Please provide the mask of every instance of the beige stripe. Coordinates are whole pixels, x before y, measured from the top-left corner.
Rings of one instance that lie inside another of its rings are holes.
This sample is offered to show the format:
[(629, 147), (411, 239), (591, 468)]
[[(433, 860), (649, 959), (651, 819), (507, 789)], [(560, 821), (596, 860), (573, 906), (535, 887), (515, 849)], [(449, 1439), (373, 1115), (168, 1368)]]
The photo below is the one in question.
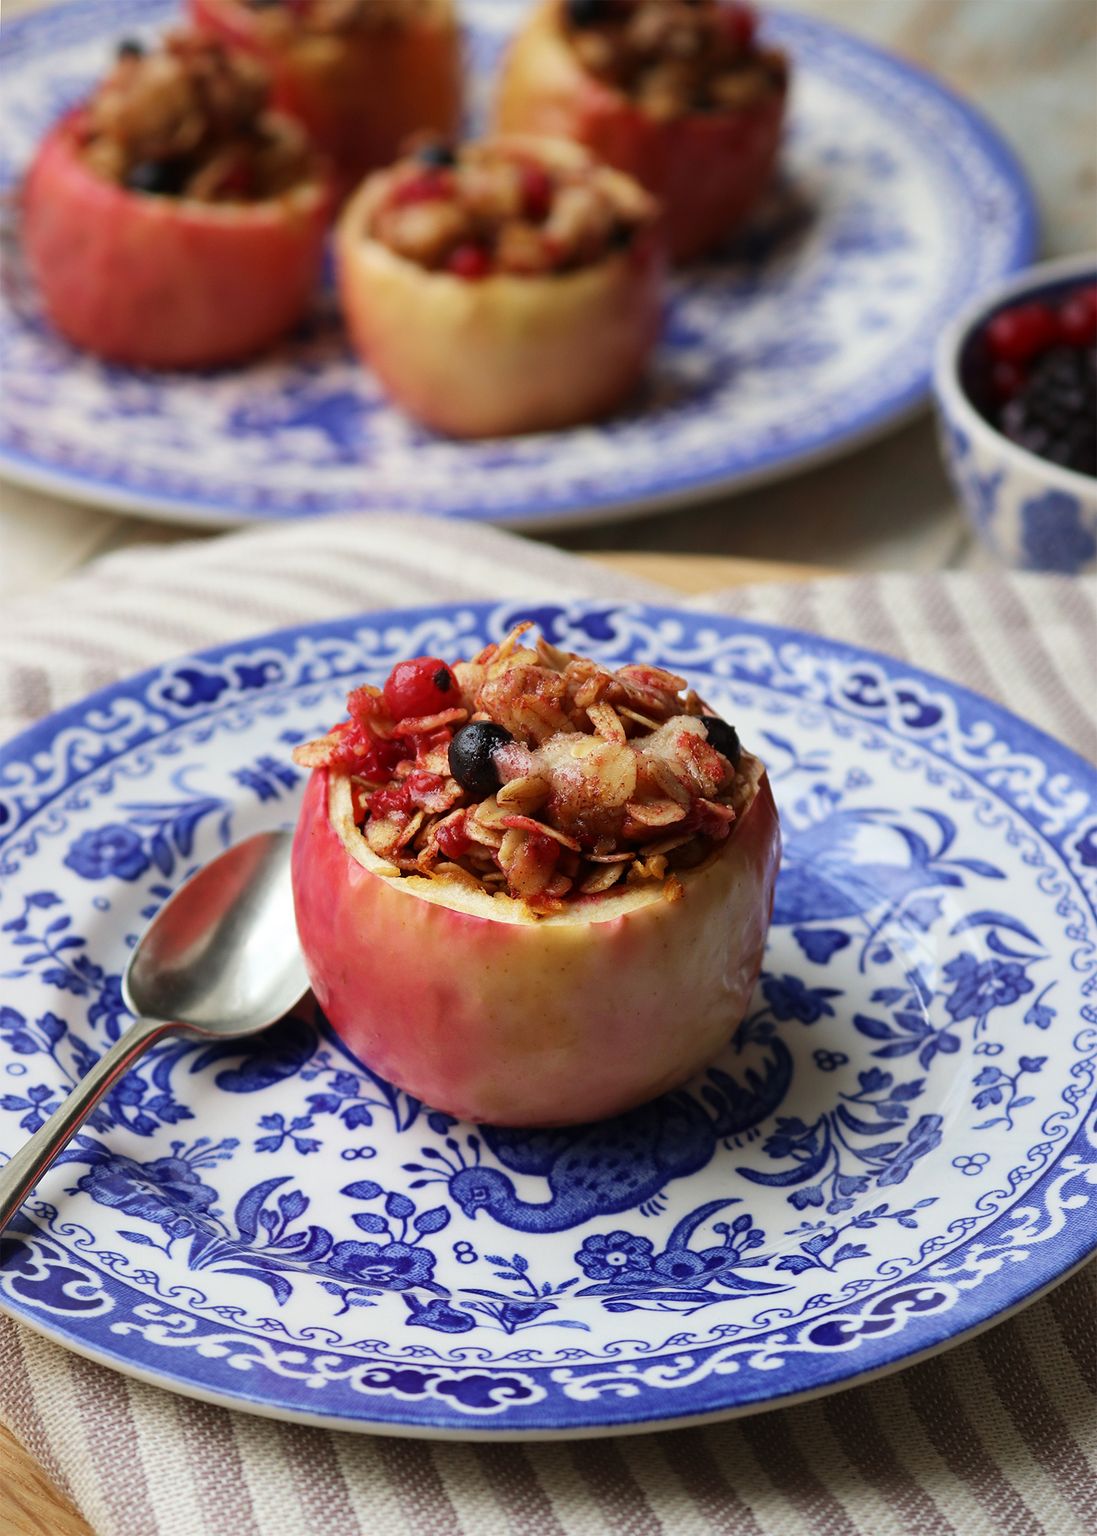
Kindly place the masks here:
[[(65, 1359), (77, 1410), (75, 1415), (86, 1438), (87, 1458), (82, 1464), (70, 1454), (65, 1458), (73, 1473), (73, 1495), (93, 1525), (101, 1521), (126, 1536), (153, 1536), (157, 1529), (157, 1515), (147, 1477), (142, 1442), (127, 1378), (70, 1353)], [(59, 1426), (55, 1419), (52, 1428), (55, 1435)], [(155, 1389), (143, 1389), (151, 1395)]]
[(254, 1512), (264, 1536), (287, 1536), (303, 1528), (303, 1517), (295, 1480), (271, 1423), (264, 1419), (245, 1413), (233, 1412), (232, 1417), (233, 1433)]
[(379, 1457), (390, 1485), (399, 1498), (407, 1529), (422, 1536), (444, 1536), (462, 1531), (456, 1512), (433, 1461), (431, 1444), (407, 1439), (382, 1439), (378, 1441)]
[(900, 1378), (932, 1442), (954, 1475), (966, 1483), (1000, 1530), (1011, 1536), (1042, 1536), (1044, 1528), (1007, 1479), (1001, 1468), (990, 1455), (956, 1395), (947, 1364), (943, 1358), (936, 1358), (912, 1368)]
[(383, 1467), (379, 1448), (383, 1438), (361, 1434), (332, 1432), (329, 1438), (340, 1470), (343, 1476), (354, 1515), (364, 1536), (378, 1536), (382, 1533), (403, 1533), (407, 1528), (401, 1499), (391, 1486)]
[(533, 1473), (548, 1498), (557, 1517), (571, 1536), (602, 1536), (601, 1518), (594, 1509), (586, 1484), (563, 1442), (529, 1445), (526, 1450)]
[(788, 1413), (773, 1413), (742, 1421), (742, 1431), (759, 1462), (776, 1487), (805, 1518), (817, 1536), (861, 1536), (861, 1529), (850, 1517), (842, 1504), (821, 1479), (802, 1451), (800, 1438), (791, 1431), (792, 1416)]
[(570, 1449), (571, 1458), (601, 1514), (606, 1529), (624, 1536), (658, 1536), (664, 1529), (662, 1522), (648, 1503), (623, 1459), (619, 1445), (612, 1440), (575, 1443)]
[(1029, 677), (1040, 693), (1044, 712), (1053, 718), (1052, 734), (1067, 734), (1074, 741), (1088, 744), (1088, 750), (1092, 755), (1093, 725), (1062, 684), (1057, 665), (1044, 644), (1039, 627), (1029, 624), (1022, 604), (1005, 579), (1000, 577), (989, 584), (990, 601), (993, 610), (1001, 617), (1004, 635), (1017, 668)]
[(539, 1533), (543, 1536), (561, 1536), (564, 1530), (522, 1447), (484, 1444), (475, 1446), (474, 1451), (485, 1481), (506, 1516), (510, 1529), (518, 1536)]
[(719, 1536), (763, 1536), (764, 1528), (724, 1475), (701, 1431), (685, 1430), (656, 1437), (658, 1449), (678, 1481), (680, 1487)]
[[(900, 1448), (893, 1438), (894, 1428), (891, 1410), (897, 1390), (891, 1383), (881, 1382), (870, 1388), (842, 1392), (827, 1398), (822, 1406), (843, 1453), (895, 1511), (904, 1529), (919, 1532), (921, 1536), (950, 1536), (956, 1529), (937, 1506), (929, 1492), (912, 1474), (906, 1460), (907, 1444)], [(891, 1434), (885, 1433), (881, 1426), (886, 1423)]]
[(224, 1409), (192, 1399), (179, 1397), (175, 1404), (181, 1428), (179, 1454), (186, 1456), (204, 1518), (204, 1536), (257, 1536), (260, 1530), (247, 1486), (243, 1478), (240, 1456), (232, 1431), (232, 1418)]
[(278, 1448), (287, 1463), (296, 1488), (307, 1536), (357, 1536), (359, 1527), (345, 1479), (337, 1457), (330, 1432), (293, 1423), (280, 1423), (273, 1432), (277, 1436)]
[(1075, 1276), (1053, 1290), (1047, 1300), (1064, 1343), (1091, 1394), (1097, 1397), (1097, 1262), (1093, 1262)]
[(712, 1524), (692, 1504), (683, 1499), (680, 1482), (670, 1469), (660, 1451), (659, 1436), (640, 1435), (624, 1437), (617, 1442), (626, 1466), (644, 1499), (659, 1519), (673, 1524), (673, 1536), (712, 1536)]
[(4, 1363), (0, 1383), (4, 1421), (22, 1444), (72, 1498), (72, 1493), (64, 1461), (56, 1455), (47, 1429), (46, 1422), (36, 1403), (31, 1380), (31, 1369), (23, 1345), (32, 1335), (7, 1317), (0, 1317), (0, 1360)]
[[(1029, 1353), (1019, 1328), (1008, 1325), (988, 1331), (978, 1341), (979, 1353), (1000, 1398), (1029, 1449), (1081, 1519), (1097, 1512), (1097, 1486), (1085, 1457), (1066, 1422), (1051, 1399)], [(1089, 1428), (1094, 1427), (1091, 1403)]]

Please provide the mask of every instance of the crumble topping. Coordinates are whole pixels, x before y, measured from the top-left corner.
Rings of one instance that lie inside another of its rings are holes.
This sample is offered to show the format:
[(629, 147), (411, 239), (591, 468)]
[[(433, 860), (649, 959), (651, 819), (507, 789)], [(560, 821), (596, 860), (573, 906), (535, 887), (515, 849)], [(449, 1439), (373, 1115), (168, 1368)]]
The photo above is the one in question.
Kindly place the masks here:
[(350, 719), (293, 752), (296, 763), (307, 768), (326, 767), (349, 776), (356, 824), (392, 878), (413, 875), (450, 880), (522, 900), (537, 915), (560, 911), (569, 900), (600, 895), (618, 884), (659, 884), (670, 901), (684, 894), (677, 873), (704, 863), (752, 801), (762, 769), (756, 758), (742, 752), (735, 729), (712, 713), (681, 677), (649, 664), (626, 665), (615, 671), (538, 639), (533, 647), (522, 642), (529, 625), (520, 625), (504, 640), (453, 666), (428, 656), (397, 665), (383, 689), (363, 685), (348, 696)]
[(84, 158), (97, 175), (138, 192), (216, 202), (253, 201), (277, 196), (307, 176), (311, 156), (304, 133), (289, 121), (267, 114), (268, 84), (264, 70), (250, 58), (227, 51), (220, 42), (183, 29), (169, 33), (154, 51), (133, 40), (120, 43), (114, 66), (85, 107), (78, 124)]
[(654, 204), (635, 184), (593, 163), (565, 164), (537, 151), (536, 143), (482, 142), (456, 149), (430, 142), (382, 175), (379, 192), (368, 222), (368, 233), (400, 256), (430, 270), (441, 270), (473, 281), (493, 274), (540, 275), (569, 271), (595, 263), (629, 245), (637, 231), (654, 217)]
[(780, 51), (759, 47), (755, 41), (756, 18), (752, 8), (740, 0), (563, 0), (562, 13), (565, 34), (585, 70), (630, 96), (645, 113), (658, 120), (671, 120), (693, 112), (717, 112), (739, 109), (786, 90), (788, 75), (787, 61)]

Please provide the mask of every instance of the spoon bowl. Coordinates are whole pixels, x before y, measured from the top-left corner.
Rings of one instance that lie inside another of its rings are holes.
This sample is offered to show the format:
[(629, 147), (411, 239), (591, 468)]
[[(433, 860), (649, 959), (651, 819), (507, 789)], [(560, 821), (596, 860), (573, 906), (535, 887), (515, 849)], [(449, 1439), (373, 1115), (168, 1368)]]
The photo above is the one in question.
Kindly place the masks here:
[(230, 1039), (255, 1034), (279, 1020), (306, 993), (308, 982), (296, 932), (290, 871), (292, 833), (279, 831), (258, 834), (233, 846), (192, 875), (160, 909), (136, 947), (123, 980), (123, 998), (136, 1017), (124, 1034), (92, 1067), (50, 1117), (0, 1170), (0, 1233), (42, 1175), (101, 1098), (149, 1045), (177, 1030)]

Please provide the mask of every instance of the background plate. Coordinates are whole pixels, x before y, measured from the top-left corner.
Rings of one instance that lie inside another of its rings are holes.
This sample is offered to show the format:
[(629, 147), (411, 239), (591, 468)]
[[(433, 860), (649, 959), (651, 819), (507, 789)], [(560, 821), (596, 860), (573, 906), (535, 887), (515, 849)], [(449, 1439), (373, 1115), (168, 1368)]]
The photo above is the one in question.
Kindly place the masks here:
[[(748, 1016), (722, 1058), (683, 1092), (601, 1125), (535, 1135), (456, 1124), (370, 1074), (307, 1012), (258, 1045), (165, 1043), (122, 1082), (25, 1209), (2, 1252), (0, 1295), (10, 1312), (73, 1348), (168, 1387), (264, 1413), (356, 1428), (448, 1435), (540, 1436), (648, 1428), (750, 1409), (835, 1387), (941, 1347), (1037, 1294), (1095, 1247), (1094, 1063), (1097, 1058), (1097, 785), (1083, 761), (990, 703), (899, 663), (802, 634), (673, 610), (582, 606), (534, 611), (550, 637), (611, 662), (652, 658), (684, 671), (769, 761), (787, 847), (763, 976)], [(452, 606), (339, 621), (214, 650), (117, 686), (41, 724), (0, 756), (0, 1152), (10, 1154), (124, 1023), (118, 977), (135, 934), (184, 874), (234, 836), (293, 820), (301, 785), (288, 750), (338, 717), (349, 680), (380, 679), (406, 654), (467, 655), (510, 626), (516, 609)]]
[[(13, 251), (0, 304), (0, 360), (6, 382), (0, 410), (0, 469), (11, 477), (69, 497), (195, 523), (229, 523), (355, 509), (406, 509), (534, 528), (618, 517), (765, 480), (847, 450), (888, 428), (921, 402), (928, 389), (933, 341), (944, 323), (982, 287), (1031, 259), (1036, 229), (1031, 194), (1010, 152), (980, 116), (925, 74), (817, 20), (773, 12), (765, 27), (794, 57), (795, 77), (785, 185), (729, 259), (675, 279), (666, 332), (646, 394), (634, 410), (601, 427), (476, 444), (457, 444), (422, 432), (389, 405), (348, 354), (330, 295), (297, 338), (248, 368), (196, 376), (142, 374), (103, 365), (72, 351), (50, 333)], [(48, 123), (87, 92), (123, 34), (153, 35), (177, 10), (162, 0), (77, 0), (72, 4), (5, 23), (0, 45), (5, 90), (0, 110), (0, 188), (11, 193)], [(477, 117), (481, 119), (498, 53), (524, 8), (514, 0), (464, 0)]]

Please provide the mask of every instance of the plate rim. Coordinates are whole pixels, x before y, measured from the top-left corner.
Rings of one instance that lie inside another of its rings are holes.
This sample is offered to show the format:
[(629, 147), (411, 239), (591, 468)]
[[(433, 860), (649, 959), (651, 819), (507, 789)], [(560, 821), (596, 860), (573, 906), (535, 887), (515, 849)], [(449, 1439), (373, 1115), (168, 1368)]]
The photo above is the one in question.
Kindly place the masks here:
[[(939, 1333), (927, 1342), (903, 1349), (904, 1328), (895, 1332), (891, 1358), (857, 1371), (835, 1362), (838, 1374), (795, 1391), (699, 1411), (646, 1417), (641, 1413), (624, 1422), (549, 1424), (536, 1429), (508, 1428), (502, 1423), (457, 1421), (443, 1404), (427, 1422), (409, 1414), (399, 1418), (400, 1400), (389, 1400), (397, 1416), (343, 1418), (338, 1414), (275, 1402), (271, 1393), (259, 1401), (146, 1367), (135, 1359), (92, 1346), (4, 1296), (0, 1309), (61, 1345), (152, 1384), (235, 1409), (298, 1422), (364, 1432), (453, 1440), (546, 1440), (647, 1432), (712, 1422), (791, 1405), (884, 1376), (953, 1346), (1015, 1313), (1065, 1279), (1097, 1252), (1097, 1225), (1088, 1235), (1079, 1221), (1072, 1241), (1067, 1227), (1036, 1262), (1041, 1277), (1030, 1276), (1027, 1286), (1018, 1265), (1017, 1283), (1000, 1304), (986, 1293), (981, 1314), (963, 1328), (950, 1331), (950, 1308), (924, 1320)], [(797, 642), (845, 663), (868, 661), (885, 672), (941, 690), (966, 708), (988, 715), (1044, 763), (1070, 770), (1083, 786), (1093, 781), (1093, 805), (1097, 806), (1097, 775), (1079, 753), (999, 703), (959, 683), (873, 649), (788, 626), (660, 604), (605, 602), (583, 599), (548, 605), (569, 620), (585, 614), (639, 616), (653, 628), (668, 620), (695, 629), (708, 625), (729, 633), (760, 633), (776, 643)], [(315, 637), (349, 638), (361, 627), (383, 627), (468, 615), (476, 625), (499, 623), (546, 605), (530, 602), (448, 602), (378, 610), (296, 624), (198, 649), (119, 680), (41, 719), (0, 748), (0, 769), (50, 747), (60, 733), (114, 699), (146, 696), (149, 687), (182, 662), (198, 660), (213, 663), (259, 648)], [(999, 1211), (981, 1237), (1009, 1218), (1019, 1201), (1035, 1196), (1086, 1131), (1088, 1109), (1082, 1108), (1074, 1132), (1034, 1182)], [(241, 700), (232, 693), (225, 701), (172, 712), (163, 733), (240, 706)], [(113, 752), (74, 772), (28, 815), (35, 816), (79, 780), (101, 771), (119, 753)], [(1023, 808), (1000, 795), (1049, 847), (1056, 845)], [(17, 816), (0, 836), (0, 848), (19, 832), (27, 818)], [(923, 750), (956, 766), (953, 759), (924, 742)], [(274, 683), (253, 691), (256, 698), (286, 685)], [(514, 1369), (549, 1372), (553, 1366), (516, 1365)], [(653, 1408), (666, 1406), (645, 1393), (644, 1401)], [(59, 1236), (46, 1230), (46, 1241), (59, 1242)], [(669, 1353), (644, 1357), (649, 1364)], [(916, 1271), (904, 1283), (919, 1284)]]
[[(804, 437), (793, 449), (775, 448), (742, 467), (690, 470), (687, 463), (633, 496), (623, 498), (609, 487), (595, 493), (558, 492), (482, 515), (472, 505), (435, 513), (452, 522), (469, 521), (538, 532), (652, 516), (676, 506), (718, 500), (786, 479), (849, 454), (901, 427), (924, 407), (931, 395), (933, 372), (932, 345), (915, 375), (836, 428), (830, 425)], [(1030, 265), (1038, 249), (1041, 219), (1035, 192), (1017, 151), (984, 111), (927, 68), (822, 17), (771, 6), (766, 14), (805, 37), (832, 38), (912, 84), (919, 95), (946, 104), (963, 124), (966, 136), (1010, 190), (1014, 219), (1010, 246), (989, 282), (998, 282)], [(180, 494), (148, 492), (84, 473), (62, 469), (0, 440), (0, 473), (11, 482), (39, 492), (60, 494), (79, 503), (198, 528), (244, 527), (294, 522), (363, 508), (344, 506), (318, 509), (299, 507), (277, 511), (236, 507), (226, 513), (208, 493), (204, 499)], [(64, 11), (96, 13), (105, 0), (60, 0), (14, 19), (5, 29), (11, 48)], [(394, 510), (411, 514), (425, 509), (404, 498)], [(969, 290), (960, 307), (977, 297)]]

